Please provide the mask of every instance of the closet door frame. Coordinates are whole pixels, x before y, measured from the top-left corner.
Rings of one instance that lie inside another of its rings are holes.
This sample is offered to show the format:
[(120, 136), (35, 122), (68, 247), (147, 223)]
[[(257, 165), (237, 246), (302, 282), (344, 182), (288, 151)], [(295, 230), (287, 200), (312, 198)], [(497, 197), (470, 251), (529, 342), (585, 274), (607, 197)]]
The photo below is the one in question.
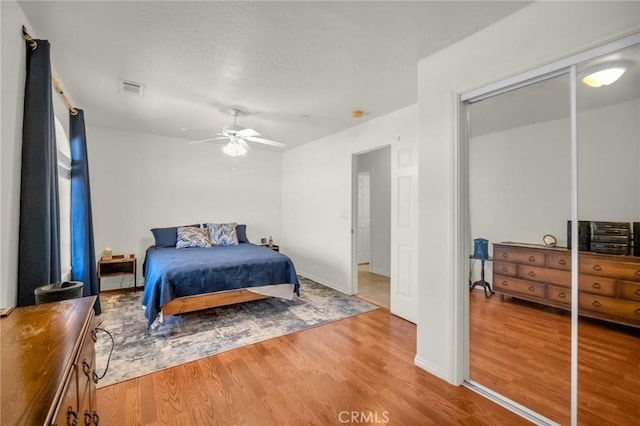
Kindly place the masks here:
[[(468, 132), (468, 105), (481, 100), (563, 74), (570, 74), (570, 93), (571, 110), (570, 115), (571, 137), (571, 212), (572, 230), (572, 295), (571, 330), (571, 425), (577, 425), (578, 335), (578, 241), (578, 172), (577, 97), (576, 93), (577, 81), (576, 70), (578, 64), (636, 45), (640, 44), (640, 32), (628, 36), (496, 82), (483, 87), (456, 95), (456, 111), (458, 127), (455, 131), (457, 143), (453, 148), (456, 181), (454, 185), (454, 211), (456, 259), (454, 277), (463, 278), (468, 276), (468, 253), (472, 253), (471, 238), (469, 233)], [(468, 283), (466, 279), (457, 279), (454, 294), (453, 325), (455, 338), (452, 364), (456, 381), (504, 407), (537, 424), (556, 424), (555, 422), (502, 395), (495, 392), (479, 383), (473, 382), (469, 377), (469, 304)]]

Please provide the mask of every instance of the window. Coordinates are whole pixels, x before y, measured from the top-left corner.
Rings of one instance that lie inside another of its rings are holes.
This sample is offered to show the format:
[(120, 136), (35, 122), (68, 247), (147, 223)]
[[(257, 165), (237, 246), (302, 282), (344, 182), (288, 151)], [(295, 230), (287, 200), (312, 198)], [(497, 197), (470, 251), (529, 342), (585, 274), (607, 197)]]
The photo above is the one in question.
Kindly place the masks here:
[(71, 190), (71, 164), (69, 139), (63, 126), (56, 116), (56, 139), (57, 149), (59, 196), (59, 209), (60, 243), (61, 280), (71, 280), (71, 232), (70, 225), (71, 221), (70, 214)]

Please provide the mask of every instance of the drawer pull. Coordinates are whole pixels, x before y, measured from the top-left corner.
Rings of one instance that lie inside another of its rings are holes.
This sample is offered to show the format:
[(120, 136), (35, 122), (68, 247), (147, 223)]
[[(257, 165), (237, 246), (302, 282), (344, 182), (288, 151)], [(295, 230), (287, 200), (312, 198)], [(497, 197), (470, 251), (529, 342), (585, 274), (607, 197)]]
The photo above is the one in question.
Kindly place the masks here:
[(639, 308), (635, 310), (634, 313), (639, 316), (640, 316), (640, 308)]
[(640, 276), (640, 269), (636, 270), (635, 274), (636, 276)]
[(535, 260), (535, 258), (532, 254), (531, 256), (529, 256), (528, 260), (532, 262), (536, 261)]
[(596, 264), (596, 265), (593, 266), (593, 270), (598, 271), (602, 271), (602, 270), (601, 266)]
[(566, 294), (564, 292), (560, 292), (559, 294), (558, 292), (558, 297), (563, 298), (563, 299), (566, 298)]
[(597, 308), (601, 307), (601, 303), (598, 301), (596, 300), (592, 302), (592, 306), (596, 307)]
[(508, 287), (508, 282), (503, 280), (501, 284), (505, 287)]
[(99, 378), (97, 374), (96, 374), (94, 370), (92, 373), (92, 378), (94, 383), (97, 384), (99, 380)]
[(504, 266), (501, 268), (501, 271), (506, 273), (507, 271), (508, 273), (508, 268)]
[(76, 426), (77, 424), (77, 413), (72, 410), (74, 409), (70, 406), (68, 406), (67, 413), (67, 425), (70, 426)]
[(83, 372), (85, 375), (85, 376), (89, 377), (90, 370), (90, 366), (87, 362), (84, 358), (82, 364)]
[(597, 282), (595, 284), (594, 282), (592, 286), (594, 289), (598, 289), (597, 290), (601, 289), (601, 285)]
[(558, 261), (559, 264), (564, 266), (565, 264), (566, 266), (566, 261), (562, 258)]
[(635, 292), (635, 294), (640, 296), (640, 286)]
[(535, 291), (535, 287), (531, 286), (527, 289), (532, 292), (533, 292)]
[(528, 274), (530, 277), (535, 277), (535, 272), (533, 271), (529, 271)]
[(503, 252), (502, 257), (504, 258), (508, 258), (509, 256), (510, 255), (506, 252)]

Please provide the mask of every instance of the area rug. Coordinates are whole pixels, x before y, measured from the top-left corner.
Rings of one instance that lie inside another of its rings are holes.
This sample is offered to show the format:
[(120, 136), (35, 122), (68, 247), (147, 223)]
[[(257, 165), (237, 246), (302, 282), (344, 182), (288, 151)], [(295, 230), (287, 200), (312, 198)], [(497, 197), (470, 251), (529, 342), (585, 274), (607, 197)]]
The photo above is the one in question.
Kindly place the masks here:
[[(240, 347), (338, 320), (373, 310), (378, 308), (358, 298), (346, 295), (300, 276), (300, 296), (290, 301), (272, 298), (215, 308), (176, 316), (166, 317), (164, 323), (148, 329), (141, 304), (142, 292), (122, 293), (113, 295), (101, 294), (102, 314), (96, 318), (100, 323), (99, 328), (106, 330), (113, 336), (115, 344), (106, 373), (97, 386), (102, 387)], [(105, 370), (111, 349), (111, 340), (105, 332), (99, 331), (96, 346), (96, 372), (101, 376)]]

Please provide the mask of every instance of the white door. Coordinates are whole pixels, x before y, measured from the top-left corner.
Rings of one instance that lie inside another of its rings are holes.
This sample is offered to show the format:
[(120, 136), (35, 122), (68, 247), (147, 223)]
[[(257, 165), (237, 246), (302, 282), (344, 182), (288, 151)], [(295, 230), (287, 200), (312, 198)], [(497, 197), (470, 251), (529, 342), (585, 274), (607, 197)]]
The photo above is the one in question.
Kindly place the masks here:
[(394, 314), (414, 323), (417, 321), (417, 217), (418, 202), (417, 197), (418, 191), (417, 184), (418, 180), (417, 171), (417, 146), (409, 141), (405, 141), (398, 139), (392, 142), (391, 150), (392, 176), (391, 197), (392, 201), (391, 212), (391, 280), (390, 311)]
[(365, 264), (370, 262), (370, 253), (371, 249), (370, 236), (370, 172), (358, 172), (357, 212), (357, 232), (356, 236), (357, 252), (357, 264)]

